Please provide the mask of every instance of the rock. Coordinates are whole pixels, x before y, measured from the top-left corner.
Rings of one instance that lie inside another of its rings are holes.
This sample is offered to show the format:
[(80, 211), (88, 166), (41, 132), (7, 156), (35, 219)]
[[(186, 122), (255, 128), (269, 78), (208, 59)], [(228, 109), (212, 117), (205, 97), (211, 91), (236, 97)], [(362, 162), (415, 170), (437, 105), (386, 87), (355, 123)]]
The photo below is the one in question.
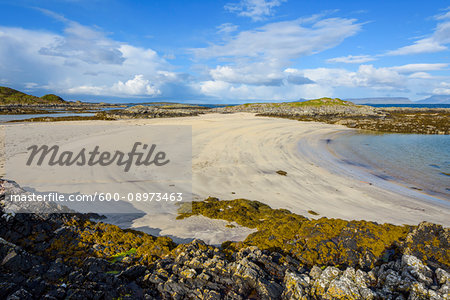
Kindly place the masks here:
[(129, 267), (125, 270), (121, 272), (118, 276), (120, 278), (125, 278), (129, 280), (134, 280), (141, 276), (143, 276), (146, 270), (147, 270), (145, 266), (137, 265), (135, 266), (131, 266)]
[(32, 294), (25, 290), (26, 289), (21, 288), (12, 294), (7, 297), (6, 300), (31, 300), (33, 299)]
[(407, 235), (404, 245), (404, 254), (412, 255), (423, 261), (428, 265), (436, 269), (438, 268), (450, 270), (450, 228), (444, 228), (440, 225), (427, 222), (421, 222), (412, 232)]
[(34, 265), (39, 264), (40, 260), (31, 255), (17, 246), (4, 240), (4, 239), (0, 238), (0, 265), (7, 269), (15, 272), (20, 271), (25, 272), (31, 269)]
[(435, 271), (435, 272), (438, 283), (442, 285), (445, 284), (450, 284), (450, 274), (444, 270), (439, 268)]
[(419, 259), (414, 256), (408, 255), (403, 255), (402, 260), (402, 266), (415, 278), (419, 281), (424, 283), (426, 284), (430, 284), (433, 282), (432, 278), (431, 278), (433, 274), (430, 268), (424, 265)]
[(180, 272), (181, 276), (188, 279), (192, 279), (196, 277), (197, 273), (194, 269), (186, 269)]
[(283, 284), (284, 284), (284, 290), (282, 296), (283, 299), (299, 299), (303, 300), (310, 299), (309, 294), (310, 296), (310, 282), (311, 284), (310, 278), (306, 275), (302, 274), (298, 274), (288, 271), (287, 270), (285, 277)]
[(204, 292), (204, 299), (207, 300), (217, 300), (221, 299), (221, 295), (216, 291), (212, 290), (208, 290)]
[(101, 258), (91, 257), (87, 257), (83, 262), (83, 267), (87, 269), (88, 271), (96, 273), (101, 272), (105, 272), (110, 269), (111, 263), (106, 260)]
[(44, 274), (44, 278), (54, 282), (58, 280), (66, 275), (70, 272), (70, 268), (64, 264), (63, 263), (61, 259), (57, 259), (56, 261), (51, 264), (49, 270)]
[(13, 292), (18, 288), (17, 285), (11, 282), (0, 282), (0, 299), (6, 299), (7, 296)]
[(338, 279), (333, 279), (329, 285), (325, 294), (323, 297), (326, 299), (346, 299), (350, 300), (355, 299), (361, 299), (361, 296), (359, 292), (358, 288), (355, 283), (345, 276), (342, 276)]
[(282, 294), (283, 290), (282, 286), (277, 283), (273, 281), (269, 281), (263, 278), (259, 278), (257, 282), (256, 289), (261, 299), (276, 299), (280, 298), (281, 294)]
[(310, 272), (309, 275), (312, 279), (317, 280), (319, 278), (322, 273), (322, 269), (317, 266), (313, 266), (313, 267)]
[(313, 294), (314, 294), (319, 297), (324, 296), (331, 282), (341, 274), (340, 270), (334, 267), (327, 267), (321, 274), (319, 278), (315, 282), (313, 286)]

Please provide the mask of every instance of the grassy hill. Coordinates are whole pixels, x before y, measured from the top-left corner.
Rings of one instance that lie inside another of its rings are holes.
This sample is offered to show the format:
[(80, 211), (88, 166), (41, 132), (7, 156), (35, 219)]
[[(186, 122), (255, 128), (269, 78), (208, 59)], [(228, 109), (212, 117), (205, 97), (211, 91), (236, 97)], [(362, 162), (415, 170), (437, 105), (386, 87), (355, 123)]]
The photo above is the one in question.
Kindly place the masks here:
[(35, 104), (62, 104), (66, 102), (62, 98), (52, 94), (44, 96), (40, 98), (32, 95), (29, 95), (11, 88), (5, 87), (0, 87), (0, 105), (11, 104), (26, 104), (30, 105)]
[(257, 106), (266, 107), (311, 107), (334, 106), (354, 106), (353, 102), (343, 100), (336, 98), (319, 98), (321, 99), (316, 99), (305, 101), (286, 102), (276, 103), (248, 103), (241, 105), (236, 106), (238, 107), (259, 107)]

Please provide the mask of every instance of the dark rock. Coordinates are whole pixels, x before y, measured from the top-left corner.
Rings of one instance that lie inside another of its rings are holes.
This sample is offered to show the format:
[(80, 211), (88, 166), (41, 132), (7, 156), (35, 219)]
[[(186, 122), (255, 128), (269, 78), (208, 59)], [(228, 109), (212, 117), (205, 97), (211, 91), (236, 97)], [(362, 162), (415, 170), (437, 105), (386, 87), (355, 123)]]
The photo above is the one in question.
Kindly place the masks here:
[(12, 294), (7, 297), (6, 300), (31, 300), (33, 299), (32, 294), (25, 290), (26, 289), (21, 288)]
[(143, 275), (147, 269), (144, 266), (138, 265), (134, 266), (132, 266), (121, 272), (118, 276), (120, 278), (125, 278), (129, 280), (135, 280), (139, 277)]

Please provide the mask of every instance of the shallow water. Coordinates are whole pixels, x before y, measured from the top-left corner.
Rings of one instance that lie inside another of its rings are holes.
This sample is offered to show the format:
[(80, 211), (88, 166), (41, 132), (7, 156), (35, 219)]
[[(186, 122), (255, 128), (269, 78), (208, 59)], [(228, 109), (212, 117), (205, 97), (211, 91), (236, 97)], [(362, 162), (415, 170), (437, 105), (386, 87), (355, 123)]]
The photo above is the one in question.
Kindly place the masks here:
[(339, 156), (342, 161), (352, 167), (361, 169), (380, 179), (396, 181), (412, 189), (450, 201), (450, 135), (392, 134), (374, 134), (362, 132), (341, 134), (330, 143), (330, 147)]
[(65, 113), (59, 113), (39, 114), (30, 114), (10, 115), (0, 115), (0, 122), (6, 122), (14, 120), (23, 120), (32, 118), (43, 117), (56, 117), (77, 116), (93, 116), (96, 114), (94, 113), (74, 113), (69, 112)]

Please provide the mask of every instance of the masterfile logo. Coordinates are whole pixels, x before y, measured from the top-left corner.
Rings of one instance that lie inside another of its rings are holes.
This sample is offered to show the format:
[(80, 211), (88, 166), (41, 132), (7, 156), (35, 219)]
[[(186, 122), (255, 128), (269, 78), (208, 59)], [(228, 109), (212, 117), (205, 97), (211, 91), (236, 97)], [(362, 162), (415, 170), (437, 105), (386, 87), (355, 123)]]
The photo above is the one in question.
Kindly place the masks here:
[[(30, 154), (26, 164), (28, 166), (32, 165), (36, 157), (35, 165), (41, 166), (45, 162), (50, 166), (70, 166), (74, 165), (81, 166), (108, 166), (115, 163), (118, 166), (124, 166), (124, 171), (128, 172), (133, 164), (137, 166), (151, 166), (149, 165), (162, 166), (167, 164), (171, 161), (166, 158), (166, 152), (162, 151), (156, 151), (157, 145), (155, 144), (150, 145), (139, 142), (135, 142), (130, 152), (126, 153), (117, 150), (113, 152), (105, 151), (100, 152), (100, 146), (95, 146), (93, 150), (89, 151), (83, 148), (77, 153), (70, 151), (60, 151), (60, 147), (56, 145), (50, 147), (47, 145), (33, 145), (27, 148)], [(143, 151), (138, 151), (140, 146)]]
[(23, 209), (25, 203), (31, 203), (24, 212), (39, 212), (41, 208), (49, 203), (56, 203), (58, 207), (54, 212), (61, 212), (60, 207), (67, 207), (69, 211), (104, 213), (143, 213), (175, 211), (174, 204), (192, 199), (192, 139), (191, 126), (131, 125), (126, 125), (110, 123), (106, 124), (57, 124), (36, 123), (5, 126), (5, 178), (17, 182), (28, 194), (8, 198)]

